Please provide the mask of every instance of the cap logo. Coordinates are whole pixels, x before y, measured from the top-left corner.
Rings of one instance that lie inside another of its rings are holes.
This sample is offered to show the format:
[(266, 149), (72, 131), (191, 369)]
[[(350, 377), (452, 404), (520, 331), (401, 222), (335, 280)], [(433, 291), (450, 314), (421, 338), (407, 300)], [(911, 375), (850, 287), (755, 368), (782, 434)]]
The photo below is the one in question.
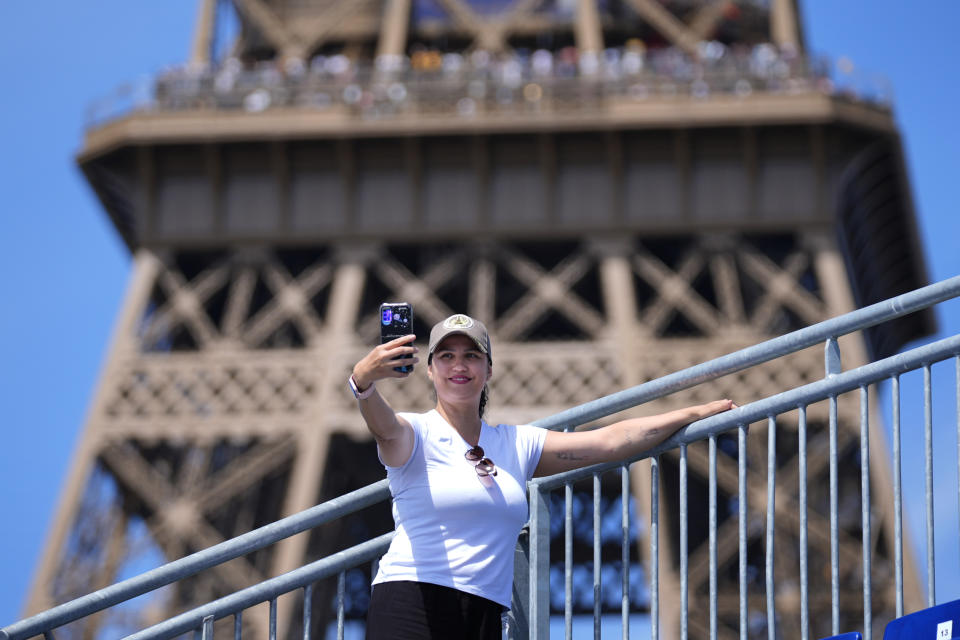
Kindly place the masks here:
[(447, 329), (468, 329), (474, 326), (474, 321), (468, 316), (461, 314), (456, 314), (451, 316), (444, 321), (443, 327)]

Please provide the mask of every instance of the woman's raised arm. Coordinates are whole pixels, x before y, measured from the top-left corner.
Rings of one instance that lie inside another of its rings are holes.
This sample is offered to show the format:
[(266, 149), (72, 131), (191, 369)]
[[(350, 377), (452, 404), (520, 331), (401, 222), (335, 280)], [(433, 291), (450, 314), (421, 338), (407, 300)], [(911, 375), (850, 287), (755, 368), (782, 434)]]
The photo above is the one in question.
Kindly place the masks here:
[(412, 426), (397, 414), (375, 388), (375, 381), (387, 378), (405, 378), (411, 374), (396, 371), (394, 367), (417, 364), (418, 359), (415, 355), (418, 350), (413, 344), (416, 336), (408, 335), (377, 346), (354, 366), (351, 377), (356, 390), (360, 392), (358, 399), (361, 414), (367, 426), (377, 443), (380, 457), (384, 463), (390, 466), (401, 466), (409, 459), (413, 450), (414, 438)]

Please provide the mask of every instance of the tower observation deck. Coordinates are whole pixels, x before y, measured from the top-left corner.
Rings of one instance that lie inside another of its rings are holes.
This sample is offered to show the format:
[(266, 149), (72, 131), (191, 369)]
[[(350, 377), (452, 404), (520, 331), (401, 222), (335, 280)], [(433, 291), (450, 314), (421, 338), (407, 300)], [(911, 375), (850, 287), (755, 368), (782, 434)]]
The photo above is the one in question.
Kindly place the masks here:
[[(352, 365), (377, 339), (377, 306), (386, 299), (412, 302), (419, 336), (455, 310), (484, 319), (498, 347), (490, 406), (491, 420), (529, 421), (927, 283), (897, 128), (882, 88), (840, 86), (827, 62), (809, 57), (793, 0), (200, 0), (191, 58), (153, 78), (148, 88), (95, 106), (77, 162), (135, 258), (132, 280), (109, 354), (28, 601), (31, 613), (104, 585), (151, 553), (171, 560), (384, 477), (376, 453), (344, 383)], [(129, 615), (138, 625), (294, 567), (391, 527), (388, 511), (296, 537), (186, 582)], [(821, 352), (794, 355), (790, 367), (727, 376), (708, 392), (744, 401), (824, 376)], [(677, 463), (668, 456), (662, 463), (661, 591), (674, 589)], [(865, 335), (859, 353), (887, 354), (933, 330), (933, 315), (917, 314)], [(874, 572), (889, 570), (892, 521), (889, 478), (877, 476), (873, 496), (880, 532)], [(706, 534), (690, 522), (691, 612), (707, 597)], [(810, 496), (810, 565), (829, 557), (825, 495)], [(400, 387), (386, 385), (385, 394), (395, 407), (423, 411), (433, 403), (425, 375)], [(840, 446), (854, 482), (859, 407), (840, 402)], [(736, 507), (720, 512), (720, 566), (736, 565)], [(691, 446), (691, 501), (704, 499), (706, 449)], [(720, 502), (737, 494), (736, 459), (720, 448)], [(778, 612), (797, 609), (788, 561), (778, 563)], [(369, 576), (359, 572), (350, 579), (348, 615), (362, 619)], [(810, 451), (826, 442), (827, 407), (809, 407)], [(630, 476), (639, 514), (649, 510), (649, 476), (638, 462)], [(702, 399), (696, 389), (636, 410), (642, 415)], [(737, 629), (737, 602), (719, 599), (722, 638)], [(895, 594), (891, 585), (874, 589), (873, 612), (891, 611)], [(812, 596), (810, 620), (827, 624), (830, 599)], [(778, 554), (796, 549), (797, 530), (778, 527)], [(660, 602), (666, 638), (677, 634), (669, 597)], [(907, 598), (919, 598), (916, 571), (906, 558)], [(751, 450), (765, 456), (765, 425), (754, 426)], [(634, 561), (643, 567), (650, 548), (638, 530)], [(94, 618), (78, 634), (131, 620)], [(750, 530), (757, 543), (751, 562), (762, 572), (762, 532)], [(858, 525), (850, 524), (845, 544), (859, 556)], [(840, 577), (855, 592), (860, 583), (852, 562)], [(861, 620), (863, 604), (853, 598), (843, 615)], [(781, 441), (796, 440), (796, 424), (781, 424)], [(797, 460), (784, 455), (779, 467), (794, 478)], [(296, 614), (280, 621), (284, 633), (297, 634)], [(692, 617), (690, 632), (702, 637), (706, 618)], [(590, 588), (574, 606), (592, 612)], [(330, 602), (330, 586), (315, 590), (316, 602)], [(810, 465), (810, 487), (828, 469)], [(764, 478), (751, 478), (751, 491), (766, 492)], [(589, 553), (575, 549), (575, 561), (589, 563)]]

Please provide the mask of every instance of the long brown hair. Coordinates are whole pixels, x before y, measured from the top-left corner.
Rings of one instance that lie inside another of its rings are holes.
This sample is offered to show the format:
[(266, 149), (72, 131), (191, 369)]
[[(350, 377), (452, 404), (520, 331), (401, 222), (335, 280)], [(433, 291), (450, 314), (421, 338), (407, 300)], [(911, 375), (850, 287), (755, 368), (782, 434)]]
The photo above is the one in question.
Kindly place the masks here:
[(479, 404), (479, 416), (482, 420), (484, 415), (489, 393), (487, 385), (484, 385), (483, 389), (481, 393)]

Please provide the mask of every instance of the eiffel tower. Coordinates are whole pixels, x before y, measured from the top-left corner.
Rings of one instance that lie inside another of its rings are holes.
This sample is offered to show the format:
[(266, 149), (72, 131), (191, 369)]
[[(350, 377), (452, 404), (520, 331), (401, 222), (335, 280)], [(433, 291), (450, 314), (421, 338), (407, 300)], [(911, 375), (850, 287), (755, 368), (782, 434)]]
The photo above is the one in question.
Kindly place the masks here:
[[(133, 255), (132, 277), (107, 358), (30, 593), (29, 613), (75, 597), (157, 562), (181, 557), (384, 477), (345, 382), (352, 365), (378, 339), (377, 306), (386, 299), (412, 302), (421, 338), (433, 323), (458, 310), (484, 319), (498, 348), (489, 409), (493, 420), (530, 421), (927, 283), (896, 123), (888, 105), (833, 87), (827, 66), (809, 57), (793, 0), (201, 0), (190, 62), (155, 78), (150, 101), (90, 126), (77, 162)], [(392, 526), (386, 509), (296, 537), (195, 578), (140, 607), (94, 618), (69, 629), (78, 636), (144, 624), (297, 566)], [(823, 355), (812, 349), (774, 367), (753, 369), (636, 409), (638, 416), (718, 396), (748, 401), (823, 377)], [(798, 615), (796, 458), (777, 453), (786, 499), (777, 499), (777, 610), (784, 620)], [(830, 566), (826, 478), (826, 406), (810, 406), (810, 566)], [(665, 638), (677, 634), (676, 462), (662, 460), (661, 605)], [(894, 608), (892, 570), (892, 489), (886, 470), (873, 477), (876, 548), (873, 610), (880, 619)], [(844, 353), (847, 369), (931, 332), (932, 316), (919, 314), (867, 334)], [(840, 398), (841, 483), (858, 483), (859, 408)], [(690, 611), (707, 610), (706, 531), (690, 521)], [(720, 594), (736, 592), (736, 512), (719, 513)], [(427, 378), (416, 376), (402, 387), (383, 385), (392, 406), (417, 411), (433, 406)], [(840, 568), (843, 623), (862, 620), (857, 561)], [(691, 519), (706, 500), (706, 448), (689, 447)], [(811, 633), (827, 634), (830, 606), (826, 575), (811, 577)], [(859, 558), (859, 503), (841, 512), (841, 553)], [(727, 457), (720, 441), (719, 502), (737, 495), (736, 453)], [(640, 463), (630, 471), (638, 515), (649, 513), (649, 474)], [(721, 596), (719, 638), (737, 637), (737, 597)], [(750, 475), (751, 514), (762, 519), (766, 479)], [(362, 617), (368, 574), (353, 579), (351, 616)], [(749, 452), (763, 468), (766, 425), (752, 426)], [(751, 565), (762, 572), (763, 528), (750, 527)], [(915, 568), (905, 559), (907, 609), (921, 596)], [(762, 577), (750, 586), (750, 609), (763, 610)], [(796, 421), (780, 420), (778, 442), (796, 440)], [(635, 559), (648, 563), (649, 545), (639, 530)], [(705, 636), (707, 620), (693, 615), (690, 633)], [(328, 588), (316, 590), (317, 602), (329, 602)], [(296, 633), (295, 615), (282, 628)]]

